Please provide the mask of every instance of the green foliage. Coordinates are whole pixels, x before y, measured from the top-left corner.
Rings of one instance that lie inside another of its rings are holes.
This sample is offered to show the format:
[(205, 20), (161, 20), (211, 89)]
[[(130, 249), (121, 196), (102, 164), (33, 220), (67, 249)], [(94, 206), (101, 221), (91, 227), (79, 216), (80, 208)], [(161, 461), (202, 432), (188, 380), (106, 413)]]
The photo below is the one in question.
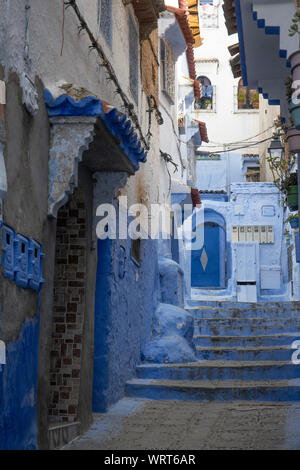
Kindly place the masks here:
[(273, 176), (274, 183), (277, 187), (286, 197), (289, 186), (298, 185), (298, 177), (297, 173), (290, 173), (290, 164), (288, 160), (284, 157), (275, 156), (277, 157), (268, 156), (267, 160)]
[[(292, 20), (292, 24), (289, 29), (289, 36), (292, 37), (298, 34), (299, 38), (299, 43), (300, 41), (300, 32), (299, 28), (300, 20), (300, 12), (297, 11), (294, 16)], [(300, 43), (299, 46), (300, 48)]]

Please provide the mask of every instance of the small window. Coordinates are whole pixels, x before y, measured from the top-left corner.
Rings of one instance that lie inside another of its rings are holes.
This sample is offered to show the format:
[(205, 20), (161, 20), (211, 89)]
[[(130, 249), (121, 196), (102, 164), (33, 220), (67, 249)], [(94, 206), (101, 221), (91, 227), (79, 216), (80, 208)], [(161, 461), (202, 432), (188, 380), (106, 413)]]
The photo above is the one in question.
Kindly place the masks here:
[(141, 260), (141, 239), (133, 239), (132, 242), (131, 253), (134, 260), (135, 261), (139, 264), (140, 264)]
[(172, 47), (169, 42), (165, 39), (161, 39), (160, 44), (161, 66), (161, 89), (167, 96), (173, 104), (175, 100), (175, 61), (174, 52)]
[(111, 0), (98, 0), (98, 23), (101, 30), (106, 40), (110, 47), (112, 46), (112, 4)]
[(260, 167), (258, 166), (259, 167), (254, 167), (248, 168), (247, 172), (246, 173), (246, 181), (249, 182), (259, 182), (260, 180)]
[(210, 80), (205, 76), (200, 76), (196, 79), (201, 83), (202, 89), (202, 96), (201, 98), (197, 98), (194, 103), (194, 109), (197, 110), (213, 110), (214, 96), (214, 90)]
[(247, 87), (243, 85), (243, 80), (241, 79), (239, 80), (238, 89), (238, 93), (237, 97), (238, 101), (238, 108), (239, 110), (244, 109), (259, 109), (259, 95), (258, 90), (254, 89), (250, 89)]

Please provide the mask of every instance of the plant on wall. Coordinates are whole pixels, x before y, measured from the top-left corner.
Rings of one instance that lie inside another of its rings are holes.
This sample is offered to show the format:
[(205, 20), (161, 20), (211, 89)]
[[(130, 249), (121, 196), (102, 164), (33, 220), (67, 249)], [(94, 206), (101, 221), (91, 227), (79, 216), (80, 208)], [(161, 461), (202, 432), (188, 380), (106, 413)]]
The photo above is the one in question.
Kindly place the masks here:
[(278, 156), (270, 156), (266, 158), (272, 173), (273, 180), (278, 189), (283, 193), (287, 193), (286, 192), (287, 185), (290, 174), (290, 169), (288, 161), (286, 158), (282, 158)]
[(292, 24), (289, 29), (289, 35), (290, 37), (294, 37), (297, 33), (298, 34), (299, 42), (299, 50), (300, 48), (300, 32), (299, 28), (300, 20), (300, 12), (296, 11), (296, 12), (292, 20)]
[[(294, 188), (298, 183), (297, 177), (297, 173), (290, 173), (294, 165), (294, 158), (290, 158), (294, 154), (283, 154), (279, 153), (271, 155), (271, 154), (267, 157), (267, 161), (269, 165), (273, 178), (274, 183), (280, 191), (284, 196), (284, 201), (283, 199), (284, 206), (290, 206), (289, 200), (291, 188)], [(287, 134), (284, 126), (279, 117), (274, 123), (276, 130), (276, 135), (279, 135), (284, 146), (287, 141)]]

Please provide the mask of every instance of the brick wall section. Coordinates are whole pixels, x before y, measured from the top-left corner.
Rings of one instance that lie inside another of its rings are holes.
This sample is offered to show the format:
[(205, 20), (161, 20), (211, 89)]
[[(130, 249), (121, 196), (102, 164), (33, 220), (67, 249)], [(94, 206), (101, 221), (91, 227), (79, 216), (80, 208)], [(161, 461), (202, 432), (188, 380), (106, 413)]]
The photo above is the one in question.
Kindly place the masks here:
[(50, 391), (49, 416), (51, 421), (62, 422), (74, 422), (77, 418), (77, 414), (79, 395), (82, 339), (84, 311), (85, 307), (85, 282), (86, 260), (86, 212), (84, 203), (83, 190), (79, 187), (66, 205), (59, 210), (57, 221), (56, 250), (54, 288), (54, 302), (50, 375)]

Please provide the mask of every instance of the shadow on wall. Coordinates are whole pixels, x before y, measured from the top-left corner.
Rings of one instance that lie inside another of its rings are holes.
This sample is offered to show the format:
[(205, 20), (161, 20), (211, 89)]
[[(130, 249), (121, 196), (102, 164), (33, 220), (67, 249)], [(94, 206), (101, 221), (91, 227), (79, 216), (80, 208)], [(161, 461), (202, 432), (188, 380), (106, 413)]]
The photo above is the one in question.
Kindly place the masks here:
[(93, 412), (104, 412), (114, 403), (124, 396), (126, 382), (135, 375), (136, 366), (140, 361), (142, 352), (151, 333), (152, 319), (159, 301), (158, 296), (158, 273), (156, 240), (142, 240), (140, 246), (140, 264), (132, 257), (132, 240), (102, 240), (98, 239), (98, 262), (96, 286), (95, 309), (94, 373), (93, 390)]

